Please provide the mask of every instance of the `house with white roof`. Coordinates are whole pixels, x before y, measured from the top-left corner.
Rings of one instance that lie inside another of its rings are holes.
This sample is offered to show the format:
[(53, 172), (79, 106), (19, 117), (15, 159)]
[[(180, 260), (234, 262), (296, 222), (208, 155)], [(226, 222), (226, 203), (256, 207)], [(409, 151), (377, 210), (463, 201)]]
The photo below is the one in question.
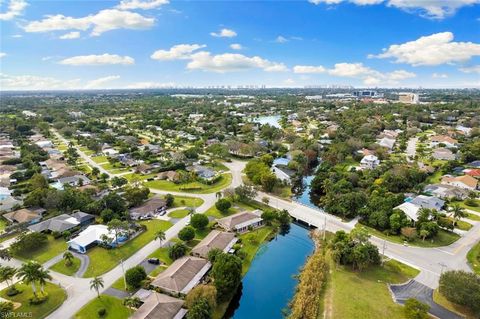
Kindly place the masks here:
[(377, 156), (373, 155), (370, 154), (363, 157), (360, 163), (362, 168), (365, 169), (375, 169), (380, 163), (380, 161)]
[(114, 240), (115, 236), (113, 232), (109, 230), (106, 225), (89, 225), (86, 229), (79, 233), (79, 235), (68, 242), (69, 249), (71, 249), (80, 253), (86, 253), (87, 249), (99, 243), (101, 243), (104, 236), (111, 238), (111, 244)]

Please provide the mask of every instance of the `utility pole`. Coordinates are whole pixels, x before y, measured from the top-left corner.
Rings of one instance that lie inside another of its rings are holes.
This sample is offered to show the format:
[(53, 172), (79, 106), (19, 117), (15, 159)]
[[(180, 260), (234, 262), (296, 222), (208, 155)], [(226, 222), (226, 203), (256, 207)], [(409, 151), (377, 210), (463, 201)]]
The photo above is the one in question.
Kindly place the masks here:
[(128, 291), (127, 287), (126, 276), (124, 268), (123, 259), (120, 259), (121, 266), (123, 274), (124, 282), (125, 290)]
[(385, 256), (386, 244), (386, 240), (383, 241), (382, 254), (383, 258), (382, 259), (382, 267), (384, 262)]

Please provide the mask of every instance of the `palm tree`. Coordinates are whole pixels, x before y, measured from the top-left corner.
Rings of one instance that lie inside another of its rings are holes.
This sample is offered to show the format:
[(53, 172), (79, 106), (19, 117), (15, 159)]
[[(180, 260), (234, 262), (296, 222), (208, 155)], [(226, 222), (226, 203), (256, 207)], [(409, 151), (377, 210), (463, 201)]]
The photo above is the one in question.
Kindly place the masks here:
[(40, 264), (34, 261), (29, 261), (29, 262), (22, 264), (22, 265), (19, 270), (18, 269), (17, 275), (21, 280), (27, 284), (31, 284), (33, 293), (36, 298), (37, 294), (35, 282), (39, 279), (39, 274), (42, 267)]
[(153, 239), (158, 240), (159, 240), (160, 246), (161, 248), (162, 244), (162, 240), (163, 242), (166, 238), (165, 232), (161, 230), (160, 230), (155, 233), (155, 238)]
[(0, 249), (0, 259), (9, 261), (10, 259), (11, 261), (11, 255), (8, 249), (6, 248), (4, 249)]
[(38, 276), (38, 280), (40, 284), (41, 290), (41, 291), (44, 295), (44, 287), (47, 281), (52, 279), (51, 275), (49, 274), (49, 270), (42, 267), (39, 269)]
[(123, 302), (124, 305), (131, 308), (139, 308), (142, 302), (140, 299), (141, 298), (134, 296), (136, 297), (126, 297)]
[(455, 204), (451, 206), (451, 210), (454, 218), (456, 220), (461, 220), (459, 219), (466, 216), (464, 209), (460, 206), (461, 205), (456, 204)]
[(6, 281), (7, 285), (9, 289), (10, 287), (9, 281), (13, 284), (12, 280), (15, 275), (17, 271), (17, 269), (13, 267), (7, 266), (0, 266), (0, 282)]
[(90, 287), (91, 291), (93, 288), (97, 293), (97, 297), (100, 298), (99, 289), (104, 287), (104, 282), (102, 277), (94, 277), (90, 282)]
[(69, 251), (67, 251), (63, 254), (63, 258), (65, 261), (65, 265), (68, 267), (72, 265), (74, 258), (73, 254)]

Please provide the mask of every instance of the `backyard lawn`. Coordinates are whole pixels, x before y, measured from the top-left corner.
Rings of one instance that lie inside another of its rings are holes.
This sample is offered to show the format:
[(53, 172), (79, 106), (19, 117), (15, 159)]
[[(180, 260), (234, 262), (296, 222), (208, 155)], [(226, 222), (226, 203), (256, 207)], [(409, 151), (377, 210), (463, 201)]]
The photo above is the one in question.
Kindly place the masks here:
[(476, 274), (480, 275), (480, 242), (479, 242), (468, 252), (467, 257), (467, 259), (470, 266), (471, 266), (475, 273), (478, 273)]
[(215, 217), (213, 218), (219, 219), (236, 213), (239, 212), (238, 210), (232, 207), (230, 208), (229, 209), (227, 213), (223, 213), (217, 209), (215, 205), (214, 205), (208, 209), (204, 214), (208, 216)]
[[(432, 239), (427, 239), (423, 242), (422, 239), (418, 238), (407, 243), (411, 246), (426, 247), (436, 247), (447, 246), (458, 240), (460, 236), (452, 232), (446, 231), (441, 229), (438, 233), (436, 237)], [(401, 244), (405, 243), (402, 237), (398, 235), (387, 235), (377, 230), (367, 226), (357, 223), (355, 227), (363, 228), (367, 230), (370, 235), (378, 237), (395, 243)]]
[(354, 271), (348, 266), (336, 266), (332, 261), (331, 266), (331, 276), (328, 284), (324, 302), (325, 318), (329, 319), (331, 318), (354, 319), (358, 318), (381, 319), (385, 318), (394, 319), (404, 319), (403, 307), (394, 302), (386, 284), (389, 283), (402, 283), (417, 275), (418, 271), (391, 259), (382, 266), (375, 266), (361, 272)]
[(100, 298), (96, 298), (83, 307), (80, 311), (75, 314), (74, 318), (79, 319), (88, 319), (99, 318), (98, 312), (101, 308), (106, 310), (106, 315), (100, 318), (107, 319), (126, 319), (134, 312), (122, 304), (124, 300), (111, 296), (102, 294)]
[(107, 156), (97, 156), (95, 157), (91, 157), (92, 160), (96, 163), (101, 163), (108, 162)]
[(67, 245), (66, 241), (62, 238), (54, 239), (53, 236), (48, 235), (48, 241), (46, 245), (34, 251), (28, 251), (16, 254), (13, 255), (19, 259), (26, 260), (34, 260), (42, 264), (65, 251), (67, 249)]
[(151, 220), (147, 221), (142, 221), (139, 223), (147, 226), (147, 230), (118, 248), (110, 249), (106, 249), (98, 246), (91, 248), (87, 254), (90, 258), (90, 262), (86, 272), (85, 272), (84, 277), (92, 277), (100, 275), (110, 270), (119, 264), (121, 259), (125, 260), (131, 256), (140, 249), (154, 239), (156, 231), (161, 230), (165, 231), (173, 225), (170, 222), (161, 220)]
[(49, 268), (52, 270), (69, 276), (73, 276), (78, 270), (81, 264), (81, 260), (75, 257), (73, 258), (71, 266), (66, 266), (65, 264), (65, 260), (62, 259), (51, 267)]
[(190, 212), (190, 210), (186, 209), (181, 209), (173, 211), (169, 213), (168, 212), (168, 217), (175, 218), (179, 219), (182, 218), (186, 217)]
[(223, 189), (229, 185), (232, 180), (232, 176), (229, 172), (221, 175), (220, 179), (216, 182), (210, 185), (205, 184), (198, 182), (194, 182), (183, 184), (176, 184), (172, 182), (164, 180), (158, 180), (146, 182), (145, 186), (160, 190), (180, 192), (195, 193), (203, 194), (217, 192)]
[(38, 319), (44, 318), (59, 307), (66, 299), (66, 294), (64, 290), (58, 286), (51, 283), (47, 282), (44, 289), (49, 296), (46, 302), (38, 305), (30, 305), (29, 300), (33, 295), (32, 286), (18, 283), (14, 286), (22, 292), (12, 297), (7, 296), (6, 292), (8, 288), (1, 291), (0, 293), (0, 297), (4, 298), (15, 303), (21, 303), (20, 307), (14, 310), (17, 316), (11, 316), (20, 318), (23, 313), (28, 314), (28, 317)]
[(245, 275), (249, 268), (251, 263), (253, 260), (258, 250), (263, 243), (273, 231), (273, 228), (269, 226), (266, 226), (255, 230), (251, 232), (246, 233), (239, 236), (242, 241), (242, 246), (241, 250), (245, 252), (246, 256), (242, 264), (242, 274)]

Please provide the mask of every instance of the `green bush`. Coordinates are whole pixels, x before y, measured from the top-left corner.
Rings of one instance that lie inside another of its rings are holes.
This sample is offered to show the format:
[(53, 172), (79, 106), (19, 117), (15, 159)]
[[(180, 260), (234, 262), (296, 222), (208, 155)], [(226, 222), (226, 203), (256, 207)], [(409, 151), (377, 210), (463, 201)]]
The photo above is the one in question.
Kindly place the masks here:
[(480, 276), (473, 273), (457, 270), (459, 271), (446, 271), (441, 275), (439, 285), (439, 292), (450, 301), (467, 307), (471, 309), (475, 312), (480, 313)]
[(43, 293), (45, 294), (39, 293), (41, 294), (37, 294), (37, 296), (32, 296), (34, 297), (29, 298), (29, 303), (32, 305), (38, 305), (43, 303), (47, 301), (49, 297), (48, 293)]
[(0, 314), (5, 315), (6, 315), (10, 312), (13, 311), (14, 307), (13, 303), (11, 302), (0, 302)]
[(97, 313), (99, 317), (104, 317), (106, 314), (107, 313), (105, 308), (100, 308)]
[(203, 229), (208, 225), (209, 221), (208, 217), (202, 214), (194, 214), (191, 218), (190, 222), (192, 226), (196, 229)]
[(466, 199), (464, 203), (465, 203), (465, 205), (472, 207), (477, 207), (479, 206), (477, 202), (473, 199), (469, 199), (471, 198), (467, 199)]
[(193, 227), (189, 226), (185, 227), (178, 233), (178, 238), (184, 241), (188, 241), (192, 240), (195, 236), (195, 231)]
[(428, 305), (418, 301), (418, 300), (411, 298), (410, 298), (406, 300), (404, 307), (404, 313), (406, 318), (409, 319), (428, 319), (429, 317), (428, 312), (430, 308)]
[(141, 266), (135, 266), (135, 267), (128, 269), (125, 274), (127, 285), (134, 288), (138, 288), (142, 286), (142, 282), (147, 278), (147, 275), (144, 268)]

